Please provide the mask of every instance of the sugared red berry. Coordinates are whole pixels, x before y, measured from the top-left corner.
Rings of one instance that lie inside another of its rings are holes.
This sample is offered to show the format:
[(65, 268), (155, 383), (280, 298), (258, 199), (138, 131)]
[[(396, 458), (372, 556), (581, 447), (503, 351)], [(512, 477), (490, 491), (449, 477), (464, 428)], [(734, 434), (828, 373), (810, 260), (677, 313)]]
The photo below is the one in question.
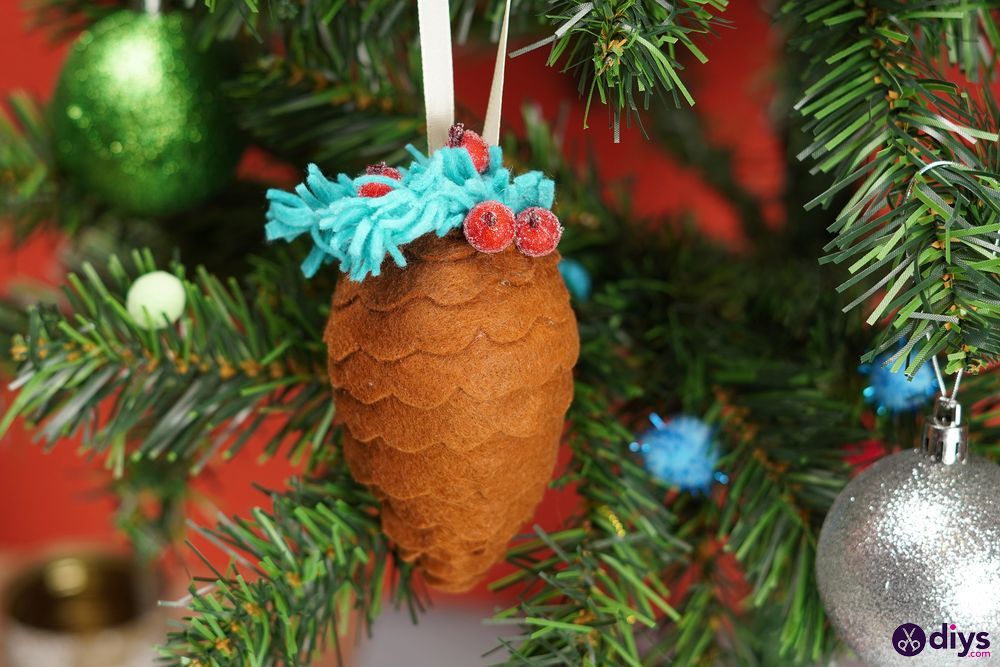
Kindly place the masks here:
[(515, 219), (512, 210), (497, 201), (488, 201), (478, 204), (470, 210), (463, 223), (463, 229), (466, 239), (476, 250), (486, 253), (495, 253), (500, 252), (510, 246), (514, 239), (515, 233)]
[(448, 135), (448, 147), (464, 147), (469, 153), (475, 168), (479, 173), (484, 173), (488, 168), (490, 159), (488, 145), (480, 135), (473, 131), (466, 129), (462, 123), (457, 123), (450, 128)]
[[(370, 182), (362, 185), (358, 188), (358, 194), (362, 197), (380, 197), (389, 193), (393, 188), (387, 184), (376, 182)], [(384, 162), (377, 164), (368, 166), (365, 171), (366, 175), (384, 176), (396, 180), (401, 180), (401, 175), (398, 169), (389, 166)]]
[(530, 257), (538, 257), (546, 255), (554, 251), (560, 241), (563, 229), (557, 217), (549, 210), (539, 207), (530, 207), (517, 214), (515, 227), (516, 245), (519, 251)]

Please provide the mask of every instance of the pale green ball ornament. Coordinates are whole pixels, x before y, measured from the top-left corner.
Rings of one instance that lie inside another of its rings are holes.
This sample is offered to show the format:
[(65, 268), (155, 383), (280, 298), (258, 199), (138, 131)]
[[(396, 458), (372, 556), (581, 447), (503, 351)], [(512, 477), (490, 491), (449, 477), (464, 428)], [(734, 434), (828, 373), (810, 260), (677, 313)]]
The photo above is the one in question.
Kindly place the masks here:
[(186, 295), (182, 281), (174, 275), (164, 271), (154, 271), (137, 278), (128, 291), (126, 301), (126, 309), (137, 325), (147, 329), (159, 329), (171, 325), (179, 320), (185, 309)]
[(242, 148), (222, 93), (224, 59), (217, 52), (200, 50), (183, 14), (154, 15), (121, 10), (96, 24), (77, 38), (64, 65), (50, 107), (55, 158), (69, 180), (118, 209), (137, 215), (162, 216), (186, 210), (218, 191), (232, 179)]

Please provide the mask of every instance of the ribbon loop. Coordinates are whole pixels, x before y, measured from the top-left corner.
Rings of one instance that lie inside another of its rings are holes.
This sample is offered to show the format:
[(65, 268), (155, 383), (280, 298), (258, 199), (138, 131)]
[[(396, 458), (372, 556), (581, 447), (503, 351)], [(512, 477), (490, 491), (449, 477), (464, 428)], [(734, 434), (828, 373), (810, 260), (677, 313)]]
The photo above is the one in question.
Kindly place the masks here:
[[(446, 145), (449, 130), (454, 123), (454, 75), (450, 17), (448, 0), (418, 0), (418, 19), (428, 146), (428, 154)], [(507, 48), (510, 7), (510, 0), (506, 0), (498, 43), (497, 54), (485, 119), (483, 137), (487, 144), (495, 145), (499, 143), (501, 109)]]
[(446, 145), (449, 128), (454, 124), (454, 79), (452, 53), (451, 28), (448, 0), (418, 0), (418, 20), (428, 144), (428, 153)]
[(507, 55), (508, 32), (510, 8), (510, 0), (506, 0), (504, 10), (498, 42), (498, 46), (494, 72), (484, 124), (483, 137), (487, 144), (498, 145), (499, 141), (503, 91), (504, 86), (505, 66)]

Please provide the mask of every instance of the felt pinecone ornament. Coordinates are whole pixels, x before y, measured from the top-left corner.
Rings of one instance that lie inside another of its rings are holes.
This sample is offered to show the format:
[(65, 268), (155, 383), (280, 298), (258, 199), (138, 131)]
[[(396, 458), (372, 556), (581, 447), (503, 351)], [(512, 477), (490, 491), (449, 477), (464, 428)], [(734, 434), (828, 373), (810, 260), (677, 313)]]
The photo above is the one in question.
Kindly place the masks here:
[(408, 560), (416, 562), (432, 585), (455, 592), (470, 588), (503, 556), (507, 542), (531, 516), (552, 474), (566, 412), (573, 395), (572, 371), (579, 349), (576, 321), (559, 271), (557, 253), (533, 260), (511, 247), (496, 255), (478, 252), (454, 231), (442, 239), (432, 235), (417, 240), (406, 250), (407, 268), (390, 267), (383, 275), (360, 282), (341, 281), (335, 291), (326, 337), (338, 418), (345, 426), (344, 453), (355, 479), (369, 486), (382, 502), (382, 527)]
[(355, 479), (369, 487), (380, 500), (382, 527), (405, 559), (416, 564), (432, 587), (458, 592), (472, 587), (504, 554), (507, 543), (532, 514), (551, 477), (573, 389), (572, 369), (580, 352), (577, 326), (554, 250), (563, 230), (551, 210), (554, 183), (535, 171), (510, 179), (498, 147), (488, 147), (488, 162), (476, 164), (462, 144), (425, 156), (411, 149), (416, 161), (404, 170), (375, 166), (360, 176), (328, 180), (312, 165), (306, 182), (293, 193), (269, 191), (268, 237), (288, 240), (308, 234), (315, 246), (302, 268), (308, 276), (334, 260), (348, 276), (338, 281), (325, 334), (338, 423), (342, 424), (344, 456)]

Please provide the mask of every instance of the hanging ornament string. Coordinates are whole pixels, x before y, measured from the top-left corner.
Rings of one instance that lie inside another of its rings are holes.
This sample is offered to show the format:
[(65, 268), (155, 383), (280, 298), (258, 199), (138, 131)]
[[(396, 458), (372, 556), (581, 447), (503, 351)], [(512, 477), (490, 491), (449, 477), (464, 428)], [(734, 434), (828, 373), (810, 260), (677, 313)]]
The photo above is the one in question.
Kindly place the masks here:
[[(940, 390), (941, 396), (952, 402), (956, 401), (957, 396), (964, 373), (964, 368), (960, 368), (956, 373), (955, 380), (951, 394), (949, 397), (944, 377), (940, 364), (936, 355), (931, 357), (931, 361)], [(928, 342), (931, 338), (931, 333), (929, 330), (926, 335)]]
[(494, 72), (484, 124), (483, 137), (487, 144), (498, 145), (499, 141), (502, 103), (508, 35), (510, 7), (510, 0), (505, 1), (504, 10), (498, 42), (498, 46)]
[(418, 20), (426, 117), (428, 153), (446, 145), (449, 129), (454, 123), (454, 81), (450, 18), (448, 0), (418, 0)]
[[(418, 17), (428, 144), (428, 153), (446, 145), (449, 130), (454, 123), (454, 77), (450, 17), (448, 0), (418, 0)], [(499, 143), (500, 123), (507, 48), (510, 7), (510, 0), (506, 0), (504, 6), (497, 55), (486, 114), (483, 137), (488, 144), (495, 145)]]

